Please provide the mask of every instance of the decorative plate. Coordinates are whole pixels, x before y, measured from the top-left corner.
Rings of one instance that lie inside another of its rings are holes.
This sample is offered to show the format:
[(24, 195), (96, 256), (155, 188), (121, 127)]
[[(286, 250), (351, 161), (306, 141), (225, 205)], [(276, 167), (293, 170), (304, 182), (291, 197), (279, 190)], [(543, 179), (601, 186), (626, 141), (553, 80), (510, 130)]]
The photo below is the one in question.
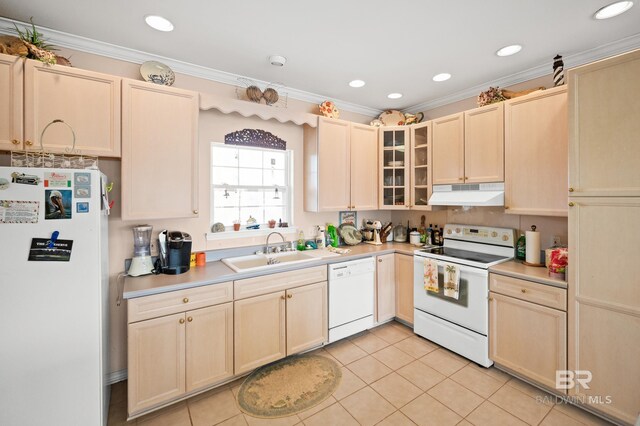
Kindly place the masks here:
[(355, 245), (359, 244), (362, 240), (362, 236), (361, 232), (356, 229), (352, 224), (345, 223), (338, 226), (338, 232), (340, 236), (344, 241), (348, 245)]
[(319, 109), (322, 114), (326, 117), (331, 118), (339, 118), (340, 114), (339, 110), (338, 110), (333, 102), (329, 101), (324, 101), (319, 105)]
[(224, 232), (225, 230), (226, 229), (224, 224), (219, 222), (212, 224), (211, 232), (213, 233), (220, 232)]
[(380, 114), (379, 118), (385, 126), (401, 126), (405, 124), (405, 115), (401, 112), (397, 110), (387, 110)]
[(154, 61), (148, 61), (141, 64), (140, 71), (141, 75), (145, 81), (157, 84), (170, 86), (174, 84), (175, 80), (175, 74), (167, 65)]

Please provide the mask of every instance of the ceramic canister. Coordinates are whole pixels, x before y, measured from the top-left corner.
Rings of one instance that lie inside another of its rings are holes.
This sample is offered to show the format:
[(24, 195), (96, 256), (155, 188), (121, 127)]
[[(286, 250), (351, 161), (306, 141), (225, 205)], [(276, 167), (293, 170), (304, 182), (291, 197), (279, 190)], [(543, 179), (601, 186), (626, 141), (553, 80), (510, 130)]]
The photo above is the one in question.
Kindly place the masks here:
[(409, 235), (409, 242), (414, 245), (419, 246), (421, 245), (420, 238), (420, 233), (417, 231), (411, 231)]

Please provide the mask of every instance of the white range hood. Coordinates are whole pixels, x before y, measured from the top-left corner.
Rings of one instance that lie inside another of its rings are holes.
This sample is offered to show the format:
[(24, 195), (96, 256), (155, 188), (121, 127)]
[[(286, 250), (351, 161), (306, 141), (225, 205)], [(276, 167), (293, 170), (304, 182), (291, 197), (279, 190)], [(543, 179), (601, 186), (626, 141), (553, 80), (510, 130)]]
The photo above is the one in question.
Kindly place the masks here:
[(432, 194), (429, 200), (429, 205), (444, 206), (504, 206), (504, 183), (485, 183), (481, 184), (465, 184), (443, 185), (434, 185)]

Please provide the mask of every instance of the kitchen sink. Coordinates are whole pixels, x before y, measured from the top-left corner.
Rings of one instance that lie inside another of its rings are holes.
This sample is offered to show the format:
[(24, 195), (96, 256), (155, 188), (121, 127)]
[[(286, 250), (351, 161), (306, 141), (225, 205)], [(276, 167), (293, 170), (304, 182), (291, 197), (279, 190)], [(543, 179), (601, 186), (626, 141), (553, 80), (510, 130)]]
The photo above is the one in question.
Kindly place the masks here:
[(222, 262), (228, 266), (236, 272), (240, 272), (265, 270), (282, 265), (286, 265), (317, 260), (318, 256), (313, 256), (301, 251), (294, 251), (292, 252), (285, 252), (270, 254), (259, 254), (244, 256), (222, 259)]

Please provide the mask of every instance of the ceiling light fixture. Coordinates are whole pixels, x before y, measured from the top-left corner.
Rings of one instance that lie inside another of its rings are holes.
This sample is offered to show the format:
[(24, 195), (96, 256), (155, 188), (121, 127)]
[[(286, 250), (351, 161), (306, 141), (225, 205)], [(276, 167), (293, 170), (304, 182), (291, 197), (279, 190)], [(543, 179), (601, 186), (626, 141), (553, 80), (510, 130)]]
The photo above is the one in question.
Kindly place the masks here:
[(357, 79), (350, 82), (349, 81), (349, 86), (356, 88), (358, 88), (363, 87), (366, 83), (362, 80)]
[(436, 82), (442, 82), (447, 80), (451, 78), (451, 74), (447, 73), (441, 73), (436, 75), (431, 79)]
[(173, 30), (174, 28), (173, 24), (167, 19), (161, 16), (157, 15), (145, 15), (145, 21), (150, 27), (159, 31), (168, 32)]
[(515, 44), (513, 45), (506, 46), (500, 49), (496, 52), (496, 55), (503, 57), (513, 55), (521, 51), (523, 46)]
[(391, 93), (386, 96), (390, 99), (398, 99), (402, 97), (403, 95), (400, 93)]
[(608, 5), (601, 8), (594, 13), (594, 18), (598, 20), (608, 19), (619, 15), (629, 10), (633, 5), (633, 1), (620, 1)]
[(285, 64), (287, 59), (283, 56), (277, 55), (273, 55), (269, 57), (269, 60), (270, 64), (276, 66), (281, 67)]

